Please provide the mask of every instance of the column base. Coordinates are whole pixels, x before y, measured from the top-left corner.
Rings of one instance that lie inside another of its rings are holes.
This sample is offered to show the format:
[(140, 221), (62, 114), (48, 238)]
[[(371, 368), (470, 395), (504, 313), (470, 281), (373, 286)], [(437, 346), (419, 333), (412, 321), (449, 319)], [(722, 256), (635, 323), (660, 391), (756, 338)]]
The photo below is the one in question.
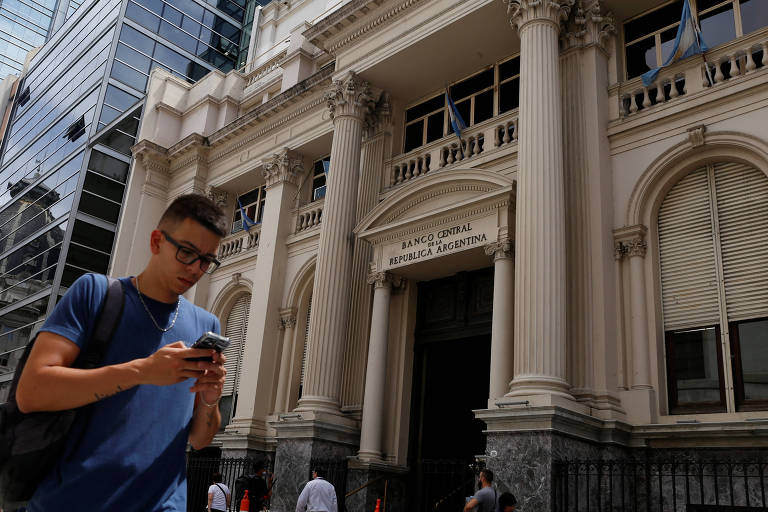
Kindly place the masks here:
[(276, 439), (274, 433), (264, 421), (251, 419), (239, 419), (235, 418), (225, 429), (223, 433), (217, 435), (215, 439), (220, 443), (223, 457), (247, 457), (262, 458), (262, 455), (270, 453), (273, 459)]
[(558, 378), (546, 376), (532, 375), (516, 377), (510, 382), (510, 391), (504, 396), (511, 397), (542, 395), (555, 395), (572, 400), (574, 400), (573, 396), (570, 392), (570, 386), (565, 380)]
[[(382, 510), (389, 512), (409, 512), (413, 510), (407, 501), (407, 484), (408, 468), (384, 462), (363, 461), (358, 458), (350, 458), (347, 485), (348, 492), (359, 490), (346, 499), (346, 510), (350, 512), (369, 512), (375, 509), (377, 498), (382, 500)], [(381, 479), (376, 481), (361, 489), (366, 484), (377, 479)]]
[(475, 411), (475, 416), (487, 424), (486, 466), (494, 471), (498, 492), (510, 492), (517, 497), (519, 510), (552, 510), (553, 488), (555, 481), (553, 466), (558, 461), (577, 459), (596, 460), (606, 458), (620, 459), (627, 457), (631, 426), (615, 421), (605, 421), (557, 406), (530, 406), (516, 409), (499, 408)]
[(273, 491), (270, 510), (274, 512), (292, 512), (295, 508), (299, 494), (309, 479), (313, 464), (321, 461), (329, 472), (326, 478), (338, 488), (346, 484), (346, 459), (354, 455), (358, 449), (359, 435), (359, 427), (356, 421), (340, 416), (326, 414), (314, 411), (296, 412), (279, 415), (275, 421), (270, 421), (269, 426), (275, 429), (277, 437), (274, 474), (276, 481)]
[(314, 411), (334, 415), (342, 415), (341, 408), (339, 402), (325, 397), (315, 396), (304, 396), (299, 401), (295, 411), (298, 412), (310, 412)]

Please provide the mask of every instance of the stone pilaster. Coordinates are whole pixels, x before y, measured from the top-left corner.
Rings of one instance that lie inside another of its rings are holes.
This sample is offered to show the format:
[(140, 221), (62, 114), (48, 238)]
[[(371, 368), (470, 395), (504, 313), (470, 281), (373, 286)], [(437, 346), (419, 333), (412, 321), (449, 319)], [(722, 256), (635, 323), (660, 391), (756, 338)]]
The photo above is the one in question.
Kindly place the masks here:
[(648, 350), (649, 346), (648, 323), (646, 300), (646, 291), (644, 271), (644, 261), (647, 250), (647, 245), (645, 238), (646, 228), (642, 225), (637, 235), (628, 240), (625, 244), (630, 267), (631, 307), (632, 351), (633, 360), (632, 383), (632, 389), (650, 389), (650, 363)]
[(348, 73), (342, 80), (335, 80), (327, 97), (334, 130), (331, 152), (331, 162), (320, 237), (313, 292), (313, 310), (310, 321), (310, 343), (308, 348), (304, 392), (297, 409), (323, 411), (335, 414), (340, 412), (340, 386), (344, 351), (349, 324), (354, 240), (353, 230), (356, 222), (357, 202), (362, 134), (366, 117), (373, 107), (368, 84), (352, 73)]
[(514, 376), (509, 395), (559, 395), (570, 398), (566, 376), (566, 312), (565, 217), (561, 88), (558, 39), (560, 23), (568, 14), (574, 0), (507, 0), (509, 21), (519, 32), (521, 42), (520, 127), (518, 147), (519, 174), (517, 190), (514, 340)]
[[(352, 296), (349, 329), (345, 357), (341, 397), (345, 412), (359, 412), (362, 402), (365, 377), (366, 349), (370, 329), (371, 291), (366, 282), (368, 264), (372, 258), (372, 248), (367, 241), (356, 239), (354, 244), (352, 278)], [(388, 94), (382, 93), (375, 110), (367, 119), (362, 146), (360, 178), (356, 216), (357, 223), (377, 204), (377, 198), (384, 166), (385, 157), (391, 143), (391, 108)]]
[(399, 284), (399, 279), (387, 272), (379, 272), (371, 274), (366, 281), (374, 286), (374, 294), (365, 386), (360, 446), (358, 457), (362, 460), (370, 461), (381, 460), (386, 371), (390, 301), (392, 287)]
[(295, 333), (297, 308), (293, 307), (288, 308), (284, 308), (280, 310), (280, 321), (279, 328), (282, 332), (282, 337), (280, 363), (280, 368), (278, 376), (278, 383), (274, 407), (273, 408), (274, 414), (287, 411), (288, 394), (290, 387), (289, 377), (291, 373), (290, 371), (292, 350), (292, 345), (294, 341)]
[(485, 246), (485, 253), (494, 257), (493, 312), (492, 317), (489, 399), (489, 407), (493, 407), (494, 399), (504, 396), (508, 392), (514, 369), (514, 316), (510, 314), (514, 309), (514, 274), (515, 270), (514, 253), (514, 243), (508, 239), (501, 239)]
[(266, 417), (275, 409), (273, 401), (281, 357), (281, 342), (284, 333), (280, 330), (281, 320), (275, 313), (281, 310), (282, 292), (285, 282), (285, 267), (283, 263), (287, 258), (286, 238), (292, 232), (290, 219), (297, 195), (297, 184), (303, 171), (302, 158), (291, 150), (284, 150), (264, 160), (263, 171), (268, 190), (262, 222), (260, 226), (260, 241), (257, 260), (253, 273), (253, 281), (258, 284), (258, 293), (252, 294), (243, 358), (243, 368), (247, 369), (242, 375), (238, 385), (238, 403), (235, 417), (226, 429), (241, 437), (245, 434), (247, 449), (252, 450), (265, 450), (267, 430)]

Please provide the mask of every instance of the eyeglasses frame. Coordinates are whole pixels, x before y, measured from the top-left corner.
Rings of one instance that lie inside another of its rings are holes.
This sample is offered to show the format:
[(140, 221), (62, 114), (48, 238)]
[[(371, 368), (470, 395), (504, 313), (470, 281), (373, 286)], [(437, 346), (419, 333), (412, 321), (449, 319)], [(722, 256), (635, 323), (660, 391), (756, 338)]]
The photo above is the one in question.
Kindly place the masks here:
[[(221, 264), (220, 260), (202, 255), (196, 250), (190, 247), (183, 245), (170, 236), (166, 231), (160, 229), (160, 231), (169, 243), (176, 247), (176, 260), (186, 265), (191, 265), (199, 261), (200, 269), (205, 273), (210, 275), (218, 269)], [(179, 254), (182, 249), (198, 254), (196, 258), (188, 262), (185, 261), (180, 258)], [(210, 269), (210, 265), (214, 264), (213, 270), (203, 269), (202, 265), (204, 261), (207, 261)]]

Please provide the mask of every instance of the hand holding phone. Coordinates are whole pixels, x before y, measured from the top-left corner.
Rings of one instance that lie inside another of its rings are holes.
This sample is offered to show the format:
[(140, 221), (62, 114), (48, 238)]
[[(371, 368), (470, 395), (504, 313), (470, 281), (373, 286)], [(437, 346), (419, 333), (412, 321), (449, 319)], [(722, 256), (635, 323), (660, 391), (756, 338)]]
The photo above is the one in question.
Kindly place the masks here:
[[(229, 338), (209, 331), (202, 335), (190, 348), (201, 349), (213, 349), (220, 353), (224, 351), (229, 346), (230, 342)], [(203, 361), (212, 362), (212, 357), (198, 357), (196, 358), (189, 358), (186, 360), (195, 361)]]

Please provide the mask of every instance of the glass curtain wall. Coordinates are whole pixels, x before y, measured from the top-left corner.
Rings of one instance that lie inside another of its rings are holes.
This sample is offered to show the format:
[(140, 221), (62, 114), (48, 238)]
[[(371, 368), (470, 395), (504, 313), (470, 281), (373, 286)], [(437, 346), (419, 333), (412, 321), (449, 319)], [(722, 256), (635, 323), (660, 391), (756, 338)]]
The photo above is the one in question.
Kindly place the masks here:
[[(158, 66), (183, 79), (193, 83), (213, 69), (232, 70), (248, 49), (240, 47), (242, 23), (246, 12), (246, 0), (101, 0), (84, 4), (82, 18), (37, 54), (19, 89), (4, 151), (0, 158), (0, 374), (0, 402), (5, 400), (13, 371), (24, 347), (69, 285), (86, 272), (107, 272), (131, 162), (131, 148), (136, 142), (149, 73)], [(68, 5), (70, 16), (82, 3), (72, 0)]]

